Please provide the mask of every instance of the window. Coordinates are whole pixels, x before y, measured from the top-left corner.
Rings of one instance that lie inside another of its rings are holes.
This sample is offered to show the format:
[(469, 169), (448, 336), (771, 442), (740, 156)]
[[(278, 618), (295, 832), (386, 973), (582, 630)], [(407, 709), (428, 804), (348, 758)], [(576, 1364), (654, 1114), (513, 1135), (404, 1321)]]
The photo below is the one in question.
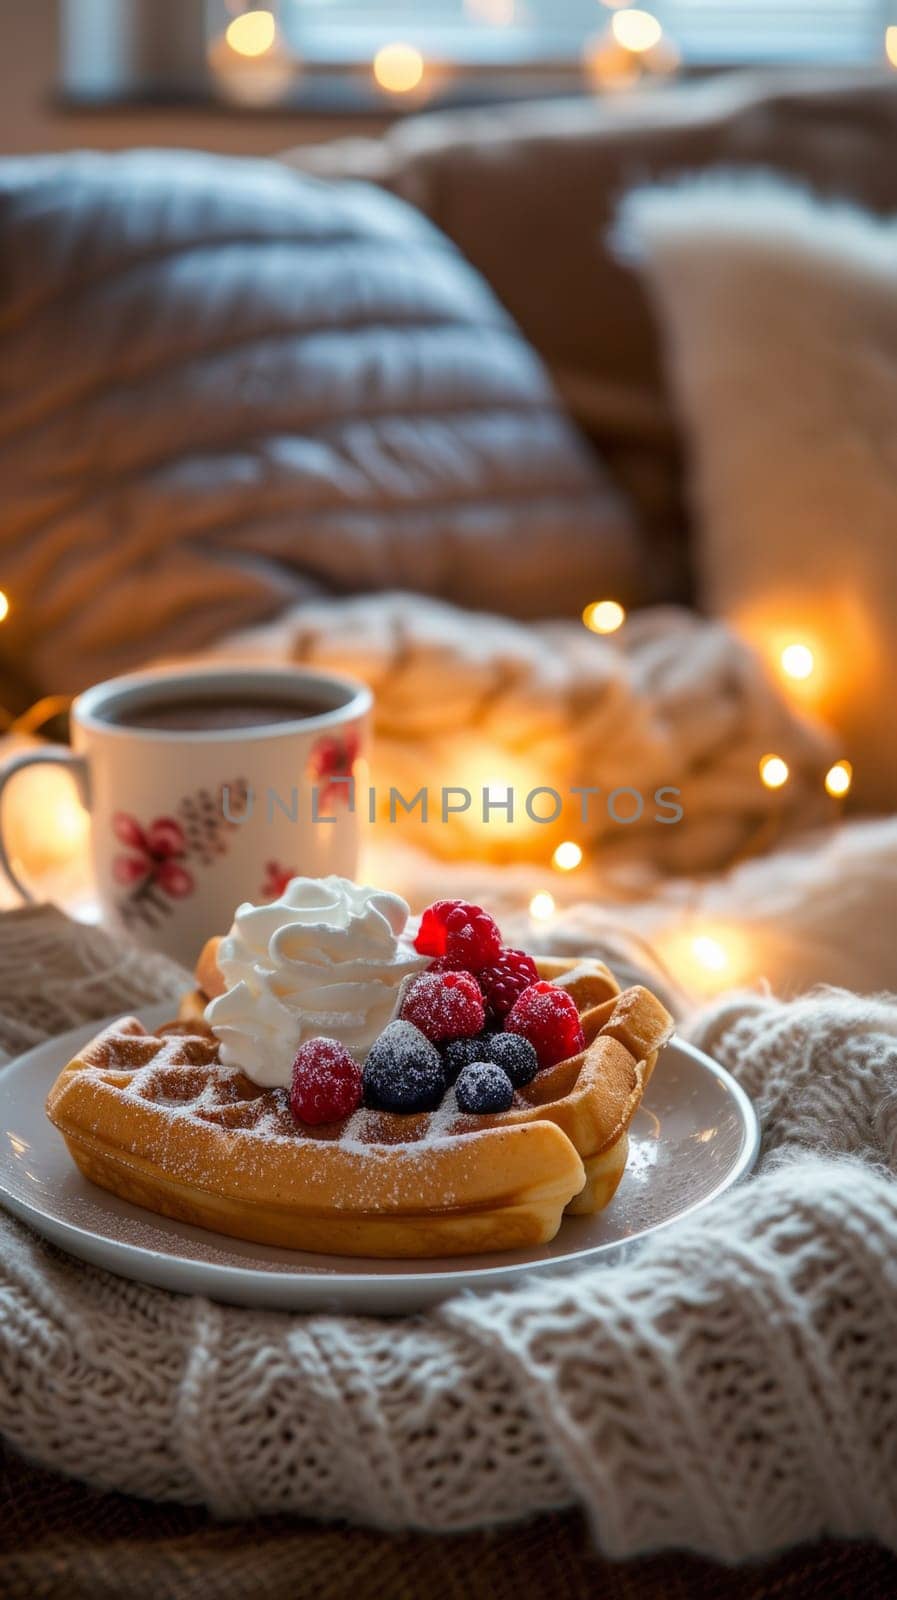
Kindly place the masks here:
[(337, 110), (485, 99), (509, 95), (618, 86), (674, 70), (762, 62), (858, 65), (897, 60), (897, 0), (646, 0), (628, 7), (622, 0), (128, 0), (61, 0), (63, 86), (69, 94), (89, 98), (198, 94), (212, 86), (227, 99), (253, 105), (307, 103), (322, 90)]
[[(601, 5), (601, 0), (280, 0), (280, 23), (290, 46), (307, 59), (370, 60), (377, 49), (390, 40), (407, 42), (432, 55), (458, 62), (577, 61), (587, 39), (611, 26), (619, 2)], [(897, 7), (884, 0), (643, 0), (644, 10), (657, 18), (685, 61), (719, 64), (754, 60), (823, 61), (843, 64), (869, 62), (883, 58), (885, 29), (897, 16)]]
[(885, 59), (885, 33), (890, 22), (897, 19), (897, 7), (879, 0), (783, 0), (674, 0), (667, 9), (684, 58), (697, 62), (782, 61), (813, 61), (844, 65), (871, 63)]

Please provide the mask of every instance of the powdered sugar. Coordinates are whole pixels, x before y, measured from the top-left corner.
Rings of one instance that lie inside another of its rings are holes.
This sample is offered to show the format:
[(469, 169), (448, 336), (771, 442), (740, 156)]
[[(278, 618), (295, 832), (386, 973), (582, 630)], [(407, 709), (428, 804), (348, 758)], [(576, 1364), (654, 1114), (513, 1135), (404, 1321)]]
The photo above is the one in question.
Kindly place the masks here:
[[(204, 1065), (180, 1058), (196, 1054), (192, 1036), (122, 1034), (112, 1030), (95, 1042), (90, 1053), (91, 1066), (99, 1081), (128, 1097), (148, 1102), (167, 1119), (196, 1120), (214, 1123), (261, 1147), (272, 1142), (285, 1145), (308, 1141), (339, 1144), (343, 1149), (386, 1161), (401, 1152), (405, 1159), (432, 1149), (435, 1144), (458, 1143), (476, 1129), (478, 1120), (459, 1113), (452, 1088), (447, 1090), (436, 1110), (404, 1116), (364, 1106), (342, 1121), (311, 1126), (295, 1122), (285, 1089), (260, 1089), (238, 1069), (224, 1065), (215, 1057), (214, 1044)], [(153, 1059), (144, 1061), (149, 1045), (156, 1047)], [(143, 1064), (129, 1067), (136, 1054)]]
[(426, 972), (412, 978), (403, 996), (399, 1013), (402, 1019), (412, 1022), (430, 1040), (437, 1041), (475, 1035), (482, 1030), (485, 1020), (484, 1000), (477, 980), (470, 974), (461, 971)]

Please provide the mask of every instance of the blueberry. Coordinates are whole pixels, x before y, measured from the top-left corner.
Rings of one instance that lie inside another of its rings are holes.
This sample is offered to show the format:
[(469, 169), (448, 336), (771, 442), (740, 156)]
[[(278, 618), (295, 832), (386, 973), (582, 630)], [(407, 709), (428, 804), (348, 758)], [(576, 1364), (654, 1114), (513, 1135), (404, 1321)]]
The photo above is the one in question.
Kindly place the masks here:
[(371, 1108), (400, 1113), (413, 1113), (433, 1110), (441, 1103), (445, 1087), (445, 1076), (439, 1051), (413, 1023), (397, 1021), (388, 1025), (372, 1046), (363, 1067), (363, 1095), (365, 1105)]
[(476, 1037), (455, 1039), (444, 1046), (442, 1056), (446, 1080), (450, 1084), (454, 1083), (462, 1069), (474, 1061), (486, 1059), (488, 1055), (485, 1045), (485, 1035)]
[(521, 1035), (511, 1032), (504, 1032), (485, 1035), (480, 1042), (483, 1051), (482, 1058), (493, 1062), (505, 1071), (515, 1088), (525, 1086), (535, 1077), (539, 1065), (537, 1052), (532, 1044)]
[(494, 1113), (508, 1110), (512, 1103), (514, 1091), (512, 1083), (506, 1072), (493, 1062), (476, 1061), (463, 1068), (456, 1083), (455, 1092), (458, 1106), (461, 1111), (476, 1114)]

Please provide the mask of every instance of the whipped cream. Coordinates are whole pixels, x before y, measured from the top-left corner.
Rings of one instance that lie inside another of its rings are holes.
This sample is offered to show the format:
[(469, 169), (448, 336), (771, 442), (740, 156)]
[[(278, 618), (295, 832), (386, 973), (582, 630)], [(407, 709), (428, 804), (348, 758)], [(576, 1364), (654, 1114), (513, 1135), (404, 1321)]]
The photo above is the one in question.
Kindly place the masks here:
[(323, 878), (293, 878), (278, 901), (260, 906), (240, 904), (231, 930), (218, 947), (217, 963), (228, 988), (206, 1007), (205, 1018), (220, 1042), (220, 1056), (225, 1065), (239, 1067), (261, 1087), (289, 1086), (293, 1059), (302, 1042), (321, 1035), (340, 1041), (361, 1064), (374, 1040), (394, 1016), (403, 982), (430, 963), (415, 951), (406, 927), (410, 908), (400, 896), (331, 876)]

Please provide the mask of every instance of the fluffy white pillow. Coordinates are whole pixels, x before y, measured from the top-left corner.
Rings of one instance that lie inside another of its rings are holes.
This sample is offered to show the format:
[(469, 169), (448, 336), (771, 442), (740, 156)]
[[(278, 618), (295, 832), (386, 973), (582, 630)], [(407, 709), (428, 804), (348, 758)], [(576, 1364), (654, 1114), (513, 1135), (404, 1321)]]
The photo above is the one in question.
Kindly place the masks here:
[(623, 202), (620, 247), (640, 260), (656, 295), (668, 343), (670, 373), (692, 453), (699, 581), (705, 605), (731, 619), (776, 662), (790, 641), (805, 642), (815, 654), (814, 672), (791, 690), (839, 731), (855, 770), (854, 796), (869, 805), (890, 806), (897, 800), (897, 750), (893, 706), (897, 661), (897, 220), (881, 220), (844, 205), (820, 202), (795, 185), (764, 175), (716, 173), (635, 191)]

